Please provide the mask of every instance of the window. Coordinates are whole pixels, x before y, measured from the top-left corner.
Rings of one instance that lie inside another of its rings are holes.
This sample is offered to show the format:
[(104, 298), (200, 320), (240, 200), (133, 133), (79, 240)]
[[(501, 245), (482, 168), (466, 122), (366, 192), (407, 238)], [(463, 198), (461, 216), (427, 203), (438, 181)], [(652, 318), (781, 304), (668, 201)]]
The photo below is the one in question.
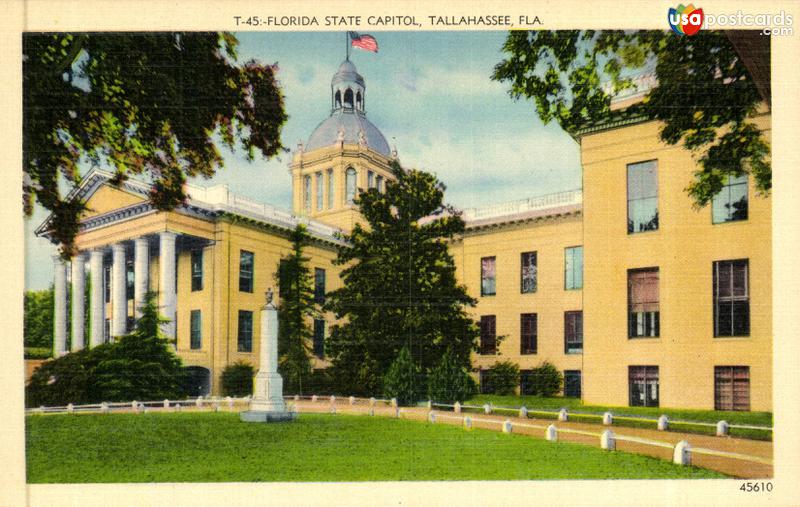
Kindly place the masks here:
[(199, 291), (203, 290), (203, 249), (198, 249), (191, 252), (191, 291)]
[(134, 265), (132, 261), (126, 261), (126, 300), (130, 300), (134, 299), (135, 293)]
[(303, 202), (304, 210), (308, 213), (311, 209), (311, 175), (306, 175), (303, 180)]
[(750, 322), (748, 260), (716, 261), (713, 265), (714, 337), (737, 336), (750, 336)]
[(492, 380), (492, 372), (488, 370), (481, 369), (479, 373), (479, 377), (480, 391), (481, 394), (490, 394), (494, 393), (495, 389)]
[(328, 181), (328, 197), (327, 208), (332, 209), (335, 198), (334, 174), (332, 169), (327, 169)]
[(647, 269), (628, 270), (628, 277), (629, 338), (646, 337), (658, 337), (660, 330), (659, 295), (659, 268), (649, 268)]
[(133, 331), (135, 327), (136, 320), (134, 316), (127, 316), (126, 319), (126, 331), (129, 332)]
[(629, 406), (646, 406), (659, 407), (659, 366), (629, 366)]
[(750, 378), (748, 366), (715, 366), (714, 371), (715, 393), (715, 410), (750, 411)]
[(577, 246), (575, 247), (570, 247), (565, 249), (565, 290), (582, 289), (583, 279), (583, 246)]
[(252, 337), (253, 331), (252, 326), (253, 318), (252, 320), (253, 312), (251, 311), (240, 310), (238, 313), (238, 329), (237, 348), (238, 352), (252, 352)]
[(383, 192), (384, 188), (384, 178), (385, 177), (378, 175), (376, 179), (377, 183), (377, 189), (379, 192)]
[(521, 330), (520, 345), (520, 354), (537, 354), (537, 313), (528, 313), (526, 314), (521, 314), (520, 325)]
[(564, 321), (565, 325), (564, 338), (565, 342), (564, 349), (566, 354), (578, 353), (582, 353), (583, 341), (583, 332), (582, 311), (569, 311), (564, 313)]
[(628, 234), (653, 230), (657, 230), (659, 225), (657, 199), (658, 195), (657, 172), (657, 164), (655, 160), (627, 165)]
[(104, 297), (104, 302), (109, 303), (111, 299), (111, 265), (107, 265), (103, 267), (103, 275)]
[(314, 319), (313, 351), (314, 355), (320, 359), (324, 358), (325, 321), (322, 319)]
[(520, 371), (520, 395), (535, 395), (534, 388), (535, 384), (534, 379), (534, 374), (533, 370), (525, 369)]
[(345, 177), (346, 189), (345, 196), (346, 204), (353, 204), (356, 194), (356, 187), (357, 183), (356, 180), (357, 175), (356, 170), (351, 167), (347, 169)]
[(254, 267), (254, 253), (242, 250), (240, 255), (239, 291), (243, 292), (253, 293), (253, 279), (254, 275), (253, 271)]
[(324, 192), (324, 188), (323, 172), (317, 172), (315, 177), (316, 183), (316, 210), (319, 211), (323, 209)]
[(564, 396), (566, 397), (581, 398), (581, 383), (582, 379), (580, 370), (564, 370)]
[(106, 318), (104, 321), (103, 339), (104, 343), (109, 343), (111, 335), (110, 330), (110, 319)]
[(368, 171), (367, 176), (368, 174), (368, 188), (373, 188), (375, 185), (375, 175), (372, 171)]
[(480, 354), (485, 355), (491, 355), (496, 354), (496, 317), (493, 315), (489, 316), (481, 316), (480, 323)]
[(326, 291), (325, 292), (326, 273), (324, 269), (320, 268), (315, 268), (314, 287), (314, 299), (315, 303), (320, 304), (324, 304)]
[(200, 349), (202, 345), (202, 319), (200, 310), (192, 310), (190, 313), (190, 349)]
[(496, 257), (485, 257), (481, 259), (481, 296), (488, 296), (496, 294)]
[(739, 177), (728, 176), (721, 191), (712, 198), (712, 221), (714, 224), (733, 221), (747, 220), (748, 216), (748, 178), (746, 174)]
[(537, 289), (537, 252), (526, 252), (521, 254), (521, 293), (534, 293)]

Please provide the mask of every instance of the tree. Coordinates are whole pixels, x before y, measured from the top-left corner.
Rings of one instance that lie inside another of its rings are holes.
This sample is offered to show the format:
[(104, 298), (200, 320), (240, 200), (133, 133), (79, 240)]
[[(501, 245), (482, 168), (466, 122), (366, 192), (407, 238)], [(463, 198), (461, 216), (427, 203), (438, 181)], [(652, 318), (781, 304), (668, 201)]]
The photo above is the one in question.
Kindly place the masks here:
[(167, 338), (160, 333), (160, 324), (166, 320), (158, 314), (155, 293), (148, 293), (142, 308), (142, 315), (132, 333), (119, 338), (117, 342), (106, 344), (72, 353), (45, 363), (34, 372), (26, 390), (26, 397), (29, 405), (61, 405), (69, 403), (97, 403), (103, 401), (157, 400), (168, 398), (174, 399), (186, 396), (182, 386), (185, 374), (180, 359), (174, 352)]
[(53, 348), (53, 287), (48, 289), (36, 291), (26, 291), (24, 295), (24, 347)]
[(464, 309), (475, 304), (462, 285), (457, 284), (453, 259), (449, 253), (447, 241), (464, 230), (464, 221), (451, 207), (443, 203), (445, 186), (431, 174), (417, 170), (404, 170), (395, 160), (391, 167), (397, 181), (387, 183), (384, 193), (372, 188), (359, 194), (355, 202), (366, 222), (364, 226), (357, 224), (345, 238), (349, 244), (339, 249), (336, 263), (345, 266), (341, 273), (343, 286), (329, 294), (327, 307), (345, 322), (332, 328), (327, 350), (333, 363), (332, 372), (339, 385), (355, 393), (372, 394), (381, 392), (383, 377), (405, 346), (421, 372), (426, 372), (438, 363), (448, 348), (459, 366), (470, 367), (470, 353), (476, 348), (477, 327)]
[(221, 375), (221, 383), (224, 394), (228, 396), (240, 397), (252, 394), (253, 388), (254, 369), (252, 365), (243, 361), (239, 361), (235, 363), (227, 365), (224, 369)]
[(289, 237), (293, 247), (291, 253), (281, 259), (276, 276), (279, 287), (280, 300), (278, 309), (279, 329), (278, 343), (279, 351), (279, 370), (284, 379), (287, 391), (303, 392), (303, 382), (308, 380), (311, 374), (311, 368), (309, 343), (314, 338), (308, 322), (317, 315), (313, 283), (308, 265), (309, 258), (303, 255), (303, 251), (310, 240), (304, 224), (298, 224)]
[(404, 346), (400, 351), (397, 357), (390, 366), (384, 377), (383, 383), (384, 387), (384, 395), (388, 398), (395, 398), (399, 406), (410, 406), (416, 404), (424, 391), (420, 368), (412, 359), (408, 346)]
[(529, 380), (525, 386), (524, 392), (521, 392), (522, 395), (534, 395), (538, 396), (551, 397), (557, 394), (561, 389), (563, 382), (563, 375), (551, 362), (545, 361), (537, 367), (531, 370)]
[(82, 162), (111, 165), (116, 173), (114, 183), (119, 184), (132, 174), (147, 174), (155, 184), (150, 200), (158, 210), (168, 210), (186, 201), (183, 185), (187, 176), (211, 176), (224, 164), (216, 140), (229, 147), (242, 146), (251, 160), (258, 153), (269, 158), (283, 150), (279, 134), (286, 119), (282, 95), (274, 76), (277, 67), (251, 60), (240, 65), (237, 61), (237, 39), (230, 33), (200, 32), (106, 34), (92, 33), (23, 34), (23, 191), (26, 214), (31, 214), (34, 200), (53, 213), (52, 240), (60, 245), (65, 258), (74, 254), (74, 237), (86, 203), (63, 196), (61, 187), (74, 188), (82, 181), (79, 169)]
[(491, 392), (498, 395), (513, 395), (520, 382), (520, 374), (518, 365), (510, 361), (497, 361), (487, 370), (487, 383), (489, 384)]
[(442, 403), (451, 404), (457, 401), (462, 402), (474, 396), (477, 392), (477, 387), (474, 380), (465, 369), (454, 360), (452, 353), (448, 350), (444, 355), (438, 365), (433, 368), (428, 378), (428, 389), (429, 399), (438, 403)]
[[(730, 39), (723, 32), (702, 30), (692, 37), (680, 37), (666, 31), (612, 31), (570, 30), (566, 31), (512, 31), (502, 48), (509, 56), (494, 67), (493, 79), (510, 83), (511, 97), (534, 99), (539, 117), (546, 123), (556, 120), (564, 130), (572, 133), (584, 127), (635, 117), (656, 119), (663, 123), (660, 133), (662, 141), (673, 145), (680, 142), (698, 158), (700, 168), (686, 190), (698, 207), (705, 206), (722, 188), (729, 176), (753, 175), (757, 190), (766, 195), (771, 187), (770, 147), (763, 134), (751, 119), (762, 104), (770, 105), (758, 91), (769, 90), (754, 79), (745, 63), (754, 59), (740, 57)], [(632, 73), (654, 66), (657, 85), (646, 94), (642, 101), (622, 111), (610, 111), (611, 95), (633, 87)], [(764, 49), (759, 46), (759, 59), (769, 61), (769, 45)], [(769, 69), (768, 65), (749, 65), (754, 69)], [(756, 77), (762, 80), (770, 78), (760, 71)], [(740, 47), (747, 41), (735, 39)]]

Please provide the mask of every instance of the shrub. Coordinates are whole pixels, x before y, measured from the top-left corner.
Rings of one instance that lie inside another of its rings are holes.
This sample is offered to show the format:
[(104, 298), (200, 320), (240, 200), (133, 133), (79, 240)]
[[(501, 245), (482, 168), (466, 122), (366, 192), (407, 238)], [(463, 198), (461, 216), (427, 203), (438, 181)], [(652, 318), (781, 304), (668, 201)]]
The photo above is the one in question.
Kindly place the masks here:
[(563, 382), (563, 377), (560, 371), (554, 365), (549, 362), (545, 361), (536, 368), (531, 370), (529, 380), (525, 384), (525, 390), (520, 394), (527, 395), (534, 395), (548, 397), (555, 396), (561, 389)]
[(24, 359), (48, 359), (52, 357), (52, 347), (24, 347)]
[(252, 394), (253, 390), (254, 367), (248, 363), (241, 361), (225, 366), (221, 376), (221, 382), (223, 393), (227, 396), (241, 397)]
[(384, 377), (384, 393), (387, 398), (396, 398), (398, 405), (407, 406), (415, 404), (420, 398), (423, 391), (421, 384), (423, 384), (418, 366), (413, 362), (408, 347), (403, 347), (398, 356), (392, 364)]
[(457, 401), (462, 402), (476, 394), (477, 390), (477, 386), (475, 382), (465, 369), (458, 364), (449, 349), (448, 349), (437, 366), (433, 368), (428, 379), (428, 391), (429, 397), (433, 402), (451, 404)]
[(503, 361), (497, 362), (487, 371), (487, 382), (489, 383), (491, 392), (498, 395), (514, 395), (519, 384), (520, 375), (518, 365), (510, 361)]

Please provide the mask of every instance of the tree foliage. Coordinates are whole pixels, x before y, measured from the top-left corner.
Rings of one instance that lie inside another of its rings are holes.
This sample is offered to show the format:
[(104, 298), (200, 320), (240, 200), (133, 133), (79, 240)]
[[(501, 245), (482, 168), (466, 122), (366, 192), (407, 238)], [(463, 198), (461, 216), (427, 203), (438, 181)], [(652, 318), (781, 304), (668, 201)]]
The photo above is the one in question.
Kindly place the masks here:
[(72, 353), (45, 363), (34, 372), (26, 390), (26, 397), (29, 405), (56, 405), (121, 401), (173, 399), (184, 397), (183, 385), (184, 373), (180, 358), (175, 354), (167, 339), (161, 334), (159, 326), (166, 320), (158, 314), (155, 294), (148, 293), (139, 319), (133, 332), (119, 338), (117, 342), (106, 344)]
[[(539, 116), (546, 123), (555, 120), (565, 131), (572, 132), (591, 125), (606, 123), (620, 117), (642, 116), (663, 122), (660, 134), (663, 141), (669, 144), (683, 143), (697, 157), (700, 167), (686, 190), (698, 206), (704, 206), (721, 190), (728, 177), (751, 173), (760, 192), (767, 193), (771, 187), (770, 147), (763, 134), (751, 120), (762, 102), (757, 86), (728, 38), (723, 32), (703, 30), (691, 37), (679, 37), (667, 31), (613, 31), (569, 30), (565, 31), (514, 31), (509, 34), (502, 49), (509, 56), (494, 67), (493, 79), (510, 83), (510, 95), (533, 99)], [(640, 102), (621, 112), (610, 111), (611, 95), (633, 87), (632, 73), (654, 67), (657, 83)]]
[(419, 170), (405, 170), (395, 161), (391, 167), (397, 181), (387, 183), (384, 193), (372, 188), (360, 193), (356, 202), (367, 225), (356, 225), (346, 238), (350, 245), (339, 249), (337, 264), (346, 266), (341, 273), (344, 286), (329, 294), (327, 307), (345, 322), (332, 328), (328, 348), (333, 364), (332, 372), (339, 384), (355, 393), (372, 394), (380, 392), (383, 376), (405, 346), (421, 372), (426, 372), (438, 363), (448, 348), (458, 366), (468, 367), (478, 334), (476, 326), (464, 309), (476, 303), (456, 281), (455, 267), (446, 242), (464, 230), (464, 222), (451, 207), (443, 203), (444, 187), (433, 175)]
[(520, 374), (518, 365), (510, 361), (497, 361), (488, 370), (486, 374), (486, 380), (490, 387), (488, 390), (497, 395), (513, 395), (520, 382)]
[(534, 395), (548, 397), (555, 396), (561, 389), (563, 382), (563, 375), (551, 362), (545, 361), (537, 367), (531, 370), (522, 395)]
[(310, 240), (304, 224), (298, 224), (290, 236), (292, 247), (291, 253), (281, 259), (276, 276), (279, 287), (280, 299), (278, 311), (279, 327), (278, 344), (279, 352), (279, 371), (283, 378), (286, 391), (302, 394), (304, 385), (309, 379), (311, 375), (310, 349), (309, 344), (314, 337), (308, 321), (317, 315), (313, 282), (308, 264), (309, 258), (302, 253)]
[(48, 289), (35, 291), (26, 291), (24, 295), (24, 347), (46, 347), (52, 349), (53, 345), (54, 297), (53, 287)]
[(252, 365), (243, 361), (239, 361), (225, 367), (221, 375), (221, 384), (223, 392), (226, 396), (232, 396), (239, 397), (252, 394), (253, 388), (254, 369)]
[(383, 379), (384, 395), (388, 398), (395, 398), (399, 406), (410, 406), (415, 404), (420, 398), (425, 389), (420, 367), (415, 362), (412, 358), (408, 347), (404, 346), (400, 351), (397, 357), (390, 366)]
[(75, 188), (81, 181), (79, 163), (108, 164), (116, 171), (115, 184), (134, 174), (146, 174), (155, 185), (150, 200), (158, 210), (172, 209), (187, 199), (183, 187), (187, 176), (211, 176), (224, 164), (216, 140), (231, 148), (240, 143), (251, 159), (258, 153), (267, 158), (276, 155), (282, 148), (280, 131), (287, 117), (275, 75), (276, 67), (253, 61), (237, 63), (237, 39), (230, 33), (198, 32), (106, 34), (94, 33), (23, 34), (23, 140), (24, 200), (26, 213), (31, 214), (34, 200), (53, 213), (52, 241), (60, 243), (63, 255), (72, 256), (79, 217), (86, 203), (66, 198), (61, 190)]
[(451, 404), (457, 401), (462, 402), (474, 396), (477, 392), (477, 386), (474, 380), (462, 365), (458, 364), (454, 359), (449, 349), (444, 355), (438, 365), (435, 366), (428, 377), (428, 389), (429, 399), (435, 402), (440, 403)]

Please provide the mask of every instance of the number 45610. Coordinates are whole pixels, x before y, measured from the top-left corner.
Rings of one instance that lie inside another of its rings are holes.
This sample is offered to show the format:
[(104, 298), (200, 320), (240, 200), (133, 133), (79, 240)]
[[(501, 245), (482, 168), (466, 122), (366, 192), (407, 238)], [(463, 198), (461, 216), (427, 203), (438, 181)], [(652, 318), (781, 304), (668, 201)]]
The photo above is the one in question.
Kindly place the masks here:
[(745, 492), (771, 492), (773, 488), (773, 484), (770, 482), (743, 482), (739, 489)]

